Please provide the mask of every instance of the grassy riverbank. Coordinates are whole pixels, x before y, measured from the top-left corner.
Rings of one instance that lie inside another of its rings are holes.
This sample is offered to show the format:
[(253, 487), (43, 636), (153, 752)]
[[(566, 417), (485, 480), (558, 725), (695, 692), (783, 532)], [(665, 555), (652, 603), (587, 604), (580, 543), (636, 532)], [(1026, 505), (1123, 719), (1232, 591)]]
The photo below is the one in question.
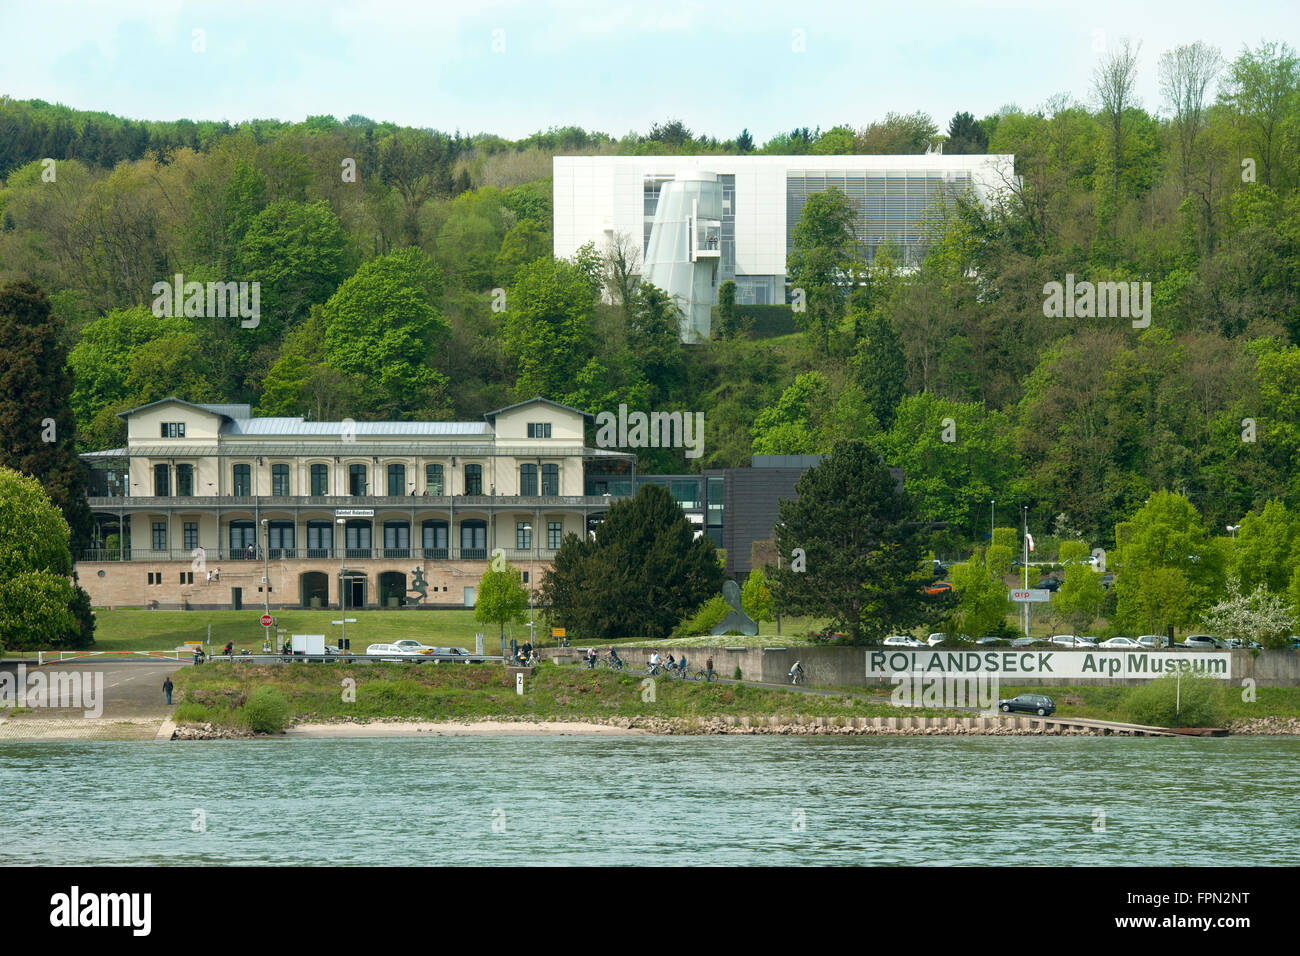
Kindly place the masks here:
[[(1057, 705), (1056, 716), (1126, 721), (1124, 700), (1132, 688), (1123, 686), (1078, 685), (1070, 686), (1014, 686), (1004, 685), (999, 688), (999, 698), (1011, 698), (1023, 693), (1042, 694), (1051, 697)], [(1219, 692), (1228, 720), (1248, 720), (1266, 717), (1300, 718), (1300, 687), (1259, 687), (1254, 690), (1256, 699), (1252, 702), (1242, 700), (1243, 687), (1235, 683), (1226, 682)]]
[[(290, 719), (297, 722), (389, 718), (430, 721), (491, 719), (570, 720), (616, 717), (855, 717), (899, 717), (898, 708), (846, 696), (816, 695), (738, 685), (664, 679), (643, 686), (641, 676), (543, 664), (524, 680), (524, 694), (516, 694), (514, 674), (497, 665), (370, 664), (256, 664), (237, 662), (212, 662), (176, 673), (176, 721), (231, 727), (243, 724), (242, 706), (254, 688), (271, 686), (288, 702)], [(943, 710), (908, 710), (911, 716), (945, 716)], [(355, 694), (349, 693), (348, 680), (355, 681)]]

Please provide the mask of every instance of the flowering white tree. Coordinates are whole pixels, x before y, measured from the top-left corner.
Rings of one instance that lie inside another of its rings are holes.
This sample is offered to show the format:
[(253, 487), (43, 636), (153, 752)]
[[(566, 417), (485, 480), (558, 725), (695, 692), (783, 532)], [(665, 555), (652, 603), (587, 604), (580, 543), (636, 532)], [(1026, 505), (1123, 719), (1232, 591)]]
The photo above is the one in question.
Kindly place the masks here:
[(1227, 583), (1228, 597), (1210, 608), (1202, 617), (1202, 623), (1209, 632), (1226, 639), (1233, 638), (1243, 641), (1256, 641), (1266, 647), (1283, 647), (1294, 625), (1294, 620), (1280, 597), (1272, 593), (1261, 583), (1251, 594), (1242, 594), (1237, 577), (1230, 577)]

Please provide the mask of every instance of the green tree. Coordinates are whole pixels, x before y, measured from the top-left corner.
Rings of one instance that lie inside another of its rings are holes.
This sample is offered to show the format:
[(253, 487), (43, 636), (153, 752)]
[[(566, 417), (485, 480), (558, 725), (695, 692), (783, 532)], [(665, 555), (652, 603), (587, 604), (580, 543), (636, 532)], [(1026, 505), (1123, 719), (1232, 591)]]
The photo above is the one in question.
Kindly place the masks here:
[(1244, 50), (1229, 66), (1224, 99), (1233, 111), (1245, 120), (1251, 132), (1251, 144), (1258, 157), (1263, 185), (1272, 185), (1280, 130), (1287, 117), (1294, 114), (1297, 89), (1300, 84), (1300, 59), (1286, 42), (1263, 42), (1254, 51)]
[(737, 334), (737, 318), (735, 310), (737, 285), (733, 280), (728, 279), (720, 284), (718, 292), (718, 323), (714, 334), (718, 338), (731, 338)]
[(529, 595), (522, 583), (520, 571), (507, 563), (500, 570), (492, 566), (481, 578), (475, 606), (475, 621), (500, 624), (501, 629), (501, 639), (504, 643), (506, 624), (524, 622), (529, 605)]
[(75, 583), (69, 546), (70, 532), (66, 520), (37, 480), (0, 465), (0, 646), (22, 650), (88, 647), (93, 641), (94, 618), (89, 612), (89, 599)]
[(752, 429), (754, 454), (816, 454), (822, 452), (822, 423), (827, 411), (829, 384), (823, 374), (816, 370), (802, 374), (784, 391), (776, 404), (757, 414)]
[(362, 380), (373, 411), (390, 418), (434, 417), (445, 409), (446, 376), (428, 365), (429, 354), (446, 340), (449, 328), (436, 305), (442, 291), (442, 278), (421, 250), (411, 247), (370, 261), (361, 266), (324, 305), (322, 312), (325, 359), (332, 368)]
[(742, 589), (742, 603), (747, 614), (756, 622), (773, 621), (773, 602), (770, 584), (763, 568), (757, 566), (749, 574)]
[(947, 132), (948, 139), (945, 145), (945, 153), (950, 155), (973, 154), (985, 154), (988, 150), (988, 136), (983, 128), (969, 112), (957, 112), (950, 121)]
[(497, 282), (504, 288), (509, 287), (515, 280), (519, 270), (523, 265), (550, 255), (552, 246), (551, 235), (543, 225), (532, 219), (525, 219), (515, 224), (506, 234), (494, 263)]
[(866, 395), (868, 403), (881, 427), (887, 429), (892, 426), (898, 405), (906, 394), (907, 367), (901, 339), (888, 316), (876, 311), (865, 321), (863, 329), (865, 336), (857, 350), (857, 378)]
[(1014, 609), (1007, 588), (998, 574), (973, 555), (971, 559), (952, 568), (951, 577), (958, 603), (945, 632), (953, 635), (968, 635), (973, 638), (995, 634), (1004, 629), (1006, 616)]
[[(1119, 548), (1120, 571), (1116, 577), (1117, 617), (1131, 626), (1164, 627), (1189, 624), (1196, 620), (1222, 586), (1225, 569), (1224, 553), (1212, 545), (1198, 513), (1184, 495), (1163, 491), (1153, 496), (1136, 514), (1126, 531), (1127, 537)], [(1166, 633), (1162, 630), (1146, 630), (1145, 633)]]
[(0, 286), (0, 464), (37, 478), (70, 526), (72, 550), (78, 554), (89, 545), (92, 518), (86, 498), (88, 472), (76, 452), (76, 423), (70, 400), (76, 388), (68, 367), (67, 337), (62, 319), (52, 314), (49, 300), (42, 289), (28, 280), (13, 280)]
[(1088, 564), (1075, 562), (1066, 566), (1063, 580), (1059, 588), (1051, 597), (1052, 608), (1069, 622), (1073, 633), (1084, 633), (1100, 614), (1106, 595), (1101, 582), (1101, 574), (1091, 568)]
[(1242, 589), (1249, 591), (1261, 584), (1274, 593), (1281, 593), (1287, 588), (1294, 569), (1300, 565), (1300, 523), (1281, 500), (1274, 499), (1266, 502), (1260, 513), (1250, 512), (1242, 520), (1232, 550), (1232, 572), (1239, 580)]
[(666, 488), (646, 484), (633, 499), (614, 502), (592, 542), (571, 534), (565, 537), (541, 588), (549, 619), (588, 639), (600, 640), (637, 635), (662, 640), (680, 620), (720, 590), (724, 574), (707, 537), (695, 538), (694, 529)]
[(518, 369), (513, 393), (520, 399), (538, 395), (555, 400), (568, 393), (577, 374), (591, 354), (591, 319), (596, 293), (584, 270), (570, 261), (543, 258), (522, 266), (515, 284), (508, 293), (502, 344), (502, 350)]
[[(861, 441), (838, 441), (831, 455), (801, 477), (796, 487), (797, 501), (780, 501), (775, 534), (778, 550), (785, 559), (771, 579), (774, 607), (784, 614), (808, 614), (831, 619), (830, 628), (847, 630), (855, 644), (879, 639), (893, 629), (935, 623), (947, 617), (953, 602), (950, 596), (923, 593), (925, 557), (931, 549), (932, 531), (917, 517), (915, 504), (908, 492), (897, 489), (897, 480), (874, 448)], [(795, 561), (795, 548), (802, 553)]]
[(820, 353), (829, 355), (832, 335), (842, 320), (854, 277), (860, 269), (860, 253), (857, 247), (856, 214), (852, 201), (838, 188), (832, 187), (807, 197), (799, 220), (791, 234), (791, 248), (787, 258), (788, 283), (796, 290), (796, 305), (802, 289), (803, 308), (796, 313), (796, 321)]
[(346, 235), (340, 222), (326, 201), (303, 203), (281, 200), (271, 204), (254, 218), (239, 245), (239, 255), (243, 265), (243, 278), (261, 283), (260, 306), (262, 319), (256, 330), (264, 338), (277, 338), (304, 318), (311, 305), (325, 302), (351, 272)]

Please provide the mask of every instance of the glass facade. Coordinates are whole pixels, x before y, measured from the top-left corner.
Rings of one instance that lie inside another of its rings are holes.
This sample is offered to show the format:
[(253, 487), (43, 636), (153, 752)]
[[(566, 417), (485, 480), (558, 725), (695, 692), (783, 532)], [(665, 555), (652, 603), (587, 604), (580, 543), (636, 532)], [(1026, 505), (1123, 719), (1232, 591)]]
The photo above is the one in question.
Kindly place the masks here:
[(942, 202), (951, 209), (959, 196), (974, 187), (970, 172), (942, 174), (926, 170), (901, 169), (872, 171), (789, 170), (786, 179), (787, 252), (791, 249), (793, 232), (809, 195), (834, 187), (845, 193), (857, 209), (856, 232), (865, 262), (873, 261), (877, 250), (888, 241), (899, 244), (905, 265), (918, 266), (928, 246), (923, 220), (933, 203)]

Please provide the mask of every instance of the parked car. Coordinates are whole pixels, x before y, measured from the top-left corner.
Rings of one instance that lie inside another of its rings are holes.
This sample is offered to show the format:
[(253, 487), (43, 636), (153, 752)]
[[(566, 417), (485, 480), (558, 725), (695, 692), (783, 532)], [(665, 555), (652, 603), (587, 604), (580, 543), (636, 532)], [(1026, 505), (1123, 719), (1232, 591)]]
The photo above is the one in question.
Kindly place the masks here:
[(945, 642), (947, 635), (940, 633), (931, 633), (927, 639), (926, 644), (931, 647), (942, 644)]
[(1076, 646), (1082, 647), (1095, 648), (1098, 646), (1098, 638), (1091, 636), (1083, 636), (1079, 637), (1076, 637)]
[(1217, 649), (1227, 647), (1226, 643), (1217, 638), (1210, 635), (1200, 634), (1187, 636), (1181, 643), (1175, 646), (1190, 650), (1195, 649)]
[(987, 636), (979, 638), (974, 642), (978, 645), (982, 645), (986, 646), (991, 645), (1004, 645), (1007, 643), (1004, 639), (994, 636)]
[(935, 582), (925, 587), (924, 590), (926, 594), (935, 595), (950, 592), (954, 589), (950, 582)]
[(928, 645), (909, 636), (899, 635), (891, 635), (886, 637), (882, 646), (895, 647), (923, 648)]
[(1059, 589), (1061, 582), (1058, 578), (1049, 576), (1039, 580), (1036, 585), (1036, 589), (1045, 589), (1049, 591), (1054, 592)]
[(1016, 711), (1021, 712), (1034, 713), (1040, 716), (1048, 716), (1055, 712), (1055, 704), (1051, 697), (1033, 694), (1022, 694), (1014, 698), (999, 701), (999, 710), (1005, 713)]
[(1160, 648), (1167, 646), (1168, 641), (1166, 637), (1162, 635), (1142, 635), (1137, 638), (1138, 644), (1147, 649)]
[(1079, 646), (1077, 636), (1066, 634), (1064, 635), (1056, 635), (1051, 638), (1050, 643), (1060, 647), (1072, 647)]
[(1099, 647), (1110, 649), (1119, 649), (1134, 650), (1141, 649), (1142, 645), (1136, 640), (1130, 637), (1118, 636), (1109, 639), (1100, 643)]
[(411, 652), (426, 654), (436, 653), (437, 648), (427, 645), (412, 639), (405, 639), (393, 642), (394, 646), (398, 647)]
[(440, 647), (434, 649), (440, 658), (455, 658), (457, 662), (472, 663), (481, 662), (482, 659), (474, 656), (468, 649), (461, 647)]
[(1102, 574), (1101, 583), (1104, 589), (1109, 589), (1113, 584), (1115, 577), (1114, 572), (1106, 572)]
[(1262, 645), (1252, 640), (1245, 640), (1234, 638), (1224, 639), (1224, 644), (1230, 648), (1243, 648), (1262, 649)]
[(1011, 641), (1010, 646), (1020, 648), (1034, 646), (1040, 642), (1036, 639), (1031, 637), (1019, 637)]
[(369, 644), (365, 652), (367, 656), (380, 656), (385, 660), (401, 662), (403, 658), (418, 657), (423, 653), (418, 651), (392, 643)]

